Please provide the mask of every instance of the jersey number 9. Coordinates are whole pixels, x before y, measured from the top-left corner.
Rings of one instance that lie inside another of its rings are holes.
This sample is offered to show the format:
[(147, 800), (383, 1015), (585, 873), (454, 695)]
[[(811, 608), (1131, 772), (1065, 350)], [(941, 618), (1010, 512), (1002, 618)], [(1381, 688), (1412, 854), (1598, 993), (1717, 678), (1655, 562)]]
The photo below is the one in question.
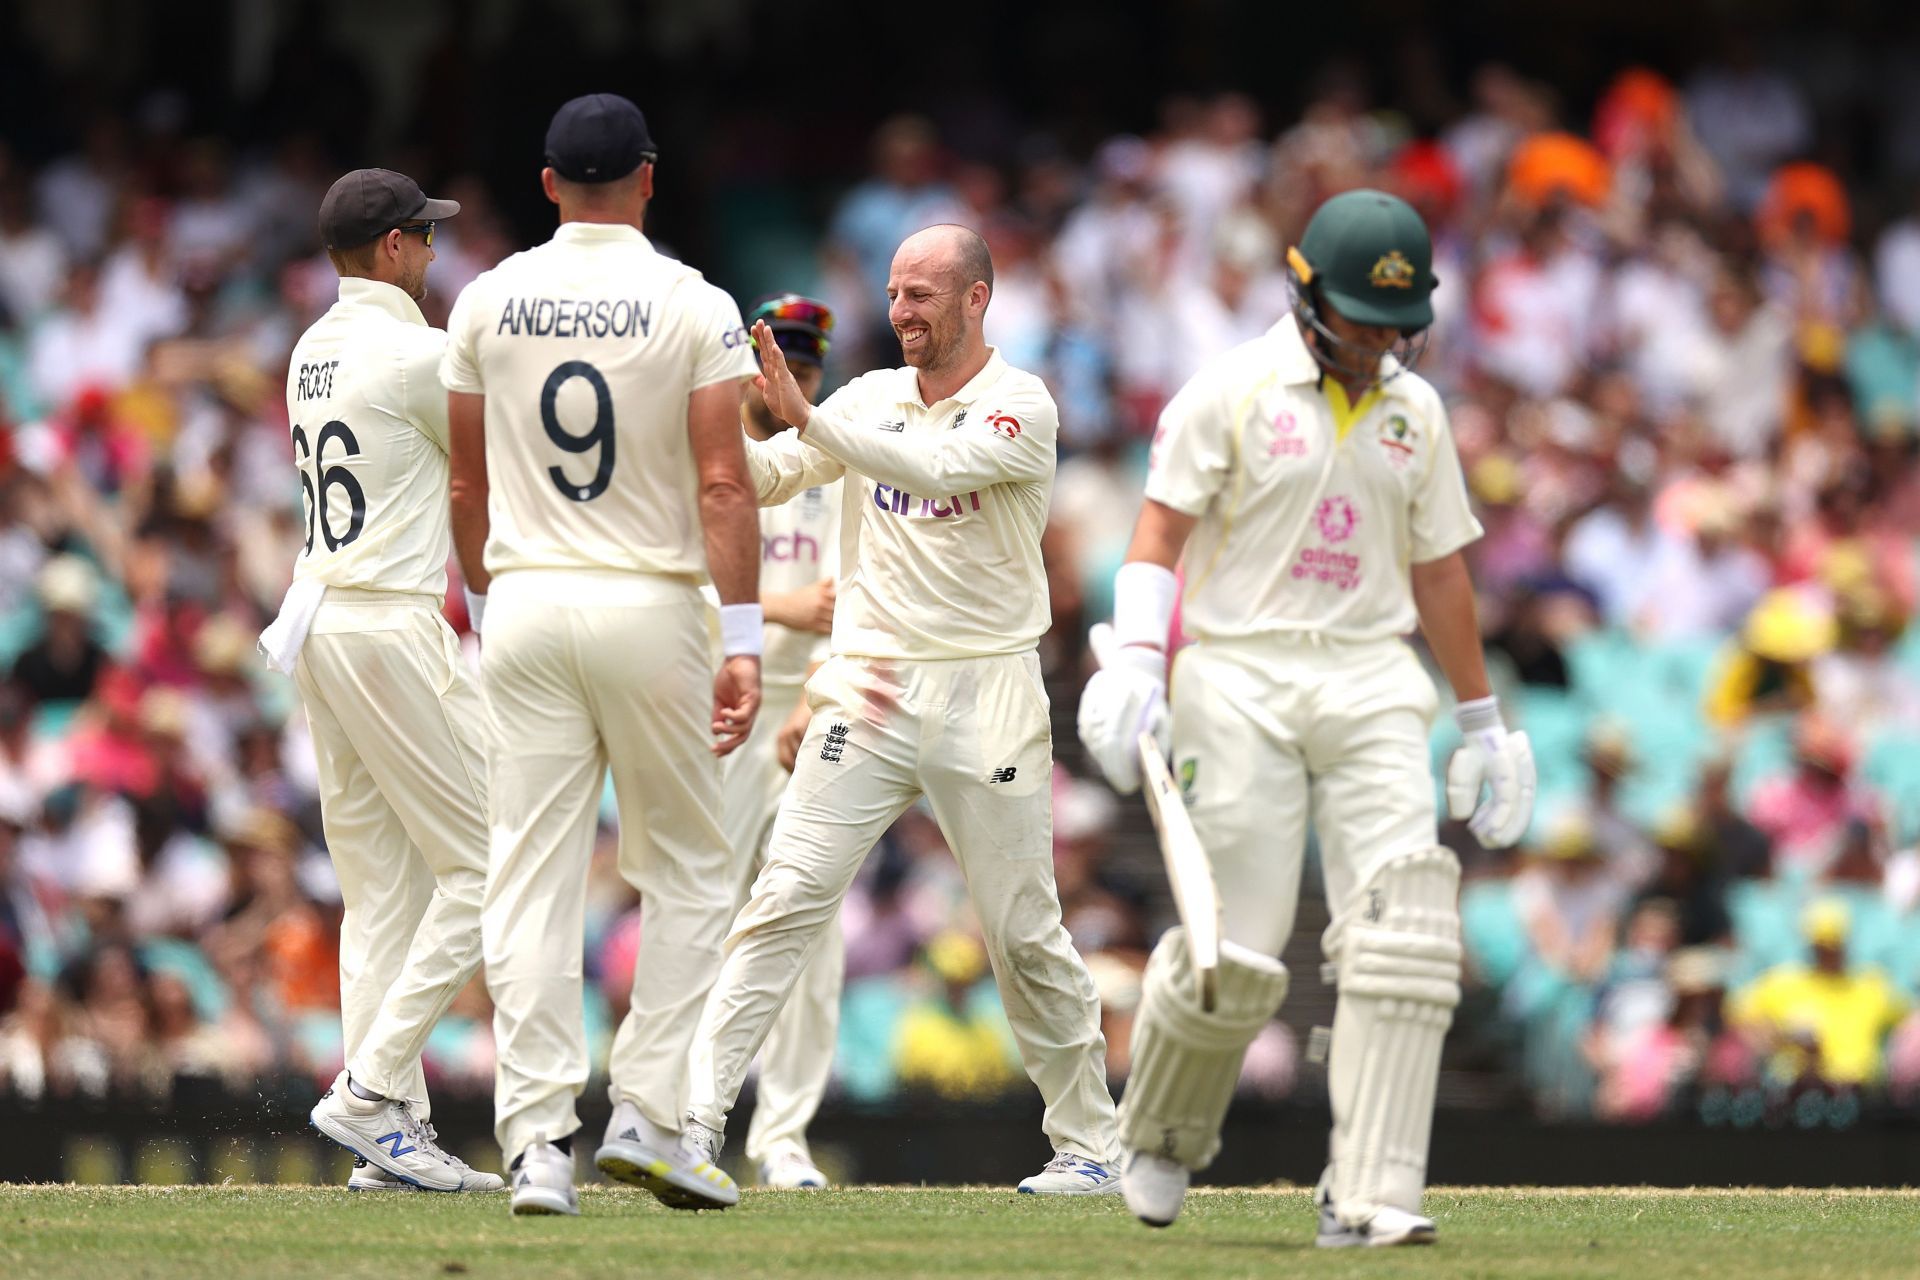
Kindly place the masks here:
[[(344, 447), (346, 457), (358, 457), (360, 452), (356, 437), (344, 422), (333, 420), (324, 424), (311, 451), (305, 430), (297, 425), (292, 428), (292, 440), (299, 453), (300, 480), (306, 501), (307, 524), (305, 551), (313, 552), (316, 526), (330, 552), (354, 542), (362, 532), (367, 514), (364, 488), (345, 465), (324, 466), (324, 456), (329, 444), (337, 439)], [(344, 490), (350, 501), (350, 517), (345, 536), (335, 537), (328, 511), (328, 494), (336, 487)], [(311, 460), (314, 475), (309, 477), (306, 464)]]
[[(568, 453), (581, 454), (598, 448), (597, 466), (591, 480), (584, 485), (573, 482), (559, 465), (548, 467), (550, 481), (565, 498), (578, 502), (587, 502), (601, 496), (609, 486), (615, 464), (616, 445), (611, 394), (605, 378), (595, 366), (584, 361), (571, 360), (562, 363), (553, 370), (542, 389), (540, 407), (542, 424), (549, 438), (560, 448)], [(583, 434), (573, 434), (560, 422), (557, 413), (557, 400), (561, 387), (574, 378), (584, 379), (592, 389), (595, 397), (595, 412), (591, 427)]]

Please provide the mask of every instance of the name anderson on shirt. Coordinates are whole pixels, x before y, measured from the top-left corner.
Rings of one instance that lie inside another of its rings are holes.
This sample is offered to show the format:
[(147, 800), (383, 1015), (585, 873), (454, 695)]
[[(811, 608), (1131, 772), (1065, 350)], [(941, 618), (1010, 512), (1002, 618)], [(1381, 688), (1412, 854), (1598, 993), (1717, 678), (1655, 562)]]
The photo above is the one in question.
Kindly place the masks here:
[(646, 337), (650, 332), (652, 303), (636, 300), (524, 298), (507, 298), (495, 332), (523, 336), (568, 338), (583, 337), (604, 338), (609, 336), (619, 338)]

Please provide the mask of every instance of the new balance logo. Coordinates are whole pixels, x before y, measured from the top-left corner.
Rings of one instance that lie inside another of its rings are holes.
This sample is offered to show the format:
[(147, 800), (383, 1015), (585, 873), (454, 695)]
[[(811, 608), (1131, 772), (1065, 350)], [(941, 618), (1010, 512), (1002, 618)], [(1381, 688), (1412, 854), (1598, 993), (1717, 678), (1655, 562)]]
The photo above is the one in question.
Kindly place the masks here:
[(819, 755), (823, 761), (831, 763), (840, 763), (850, 730), (848, 724), (836, 722), (829, 727)]
[(989, 784), (995, 784), (1013, 781), (1017, 774), (1017, 766), (1007, 766), (993, 770), (988, 779)]
[(407, 1145), (403, 1146), (405, 1139), (402, 1131), (395, 1131), (375, 1139), (376, 1144), (387, 1146), (390, 1156), (395, 1159), (418, 1150), (415, 1146)]

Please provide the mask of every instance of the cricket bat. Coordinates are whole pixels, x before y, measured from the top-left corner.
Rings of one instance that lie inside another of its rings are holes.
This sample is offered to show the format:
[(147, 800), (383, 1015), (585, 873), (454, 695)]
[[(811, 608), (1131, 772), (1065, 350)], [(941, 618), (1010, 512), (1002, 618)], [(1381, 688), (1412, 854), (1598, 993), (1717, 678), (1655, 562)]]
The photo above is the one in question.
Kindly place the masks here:
[(1182, 795), (1152, 732), (1141, 732), (1138, 742), (1143, 788), (1156, 829), (1177, 910), (1185, 929), (1203, 1011), (1211, 1013), (1215, 1009), (1221, 928), (1221, 907), (1208, 858), (1195, 832)]

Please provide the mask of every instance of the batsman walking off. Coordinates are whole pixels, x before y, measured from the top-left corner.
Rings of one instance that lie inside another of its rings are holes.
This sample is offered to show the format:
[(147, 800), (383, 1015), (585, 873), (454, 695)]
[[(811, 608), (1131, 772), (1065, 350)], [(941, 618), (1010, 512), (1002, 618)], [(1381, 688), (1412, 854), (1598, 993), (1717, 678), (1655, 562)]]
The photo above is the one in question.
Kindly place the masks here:
[(942, 225), (914, 234), (895, 253), (888, 288), (890, 319), (908, 364), (859, 377), (815, 409), (804, 397), (765, 322), (756, 326), (767, 406), (797, 431), (748, 448), (748, 462), (763, 506), (845, 476), (839, 583), (830, 659), (806, 686), (812, 717), (772, 833), (766, 862), (733, 929), (713, 1000), (714, 1101), (694, 1114), (690, 1131), (716, 1145), (747, 1069), (800, 971), (819, 946), (868, 850), (906, 808), (925, 795), (966, 879), (1006, 1011), (1028, 1072), (1046, 1103), (1044, 1127), (1056, 1153), (1044, 1170), (1019, 1184), (1023, 1192), (1081, 1194), (1115, 1190), (1113, 1115), (1093, 981), (1062, 926), (1051, 849), (1051, 735), (1036, 646), (1051, 617), (1040, 548), (1055, 467), (1057, 409), (1039, 378), (1011, 367), (982, 337), (994, 270), (983, 241), (969, 229)]
[[(645, 1187), (672, 1208), (725, 1207), (738, 1201), (733, 1181), (682, 1140), (689, 1049), (732, 913), (731, 854), (721, 820), (719, 759), (751, 732), (759, 700), (758, 528), (738, 419), (743, 380), (757, 371), (736, 304), (693, 270), (656, 252), (640, 230), (653, 189), (655, 147), (639, 109), (618, 95), (593, 95), (564, 104), (548, 127), (542, 185), (562, 220), (553, 238), (477, 277), (455, 304), (441, 377), (450, 394), (454, 543), (471, 587), (486, 596), (482, 669), (496, 727), (491, 858), (482, 929), (497, 1041), (496, 1133), (509, 1166), (515, 1214), (577, 1213), (570, 1140), (589, 1067), (582, 1008), (583, 909), (600, 797), (610, 767), (619, 812), (619, 871), (642, 896), (641, 941), (629, 1009), (611, 1049), (613, 1117), (595, 1161), (608, 1176)], [(716, 677), (704, 584), (710, 576), (721, 602), (722, 662)]]
[(1427, 738), (1437, 691), (1403, 638), (1417, 623), (1454, 692), (1465, 743), (1448, 767), (1448, 808), (1489, 845), (1513, 844), (1530, 822), (1535, 770), (1525, 734), (1507, 732), (1487, 679), (1463, 547), (1479, 536), (1441, 398), (1412, 368), (1433, 313), (1430, 233), (1410, 205), (1384, 193), (1360, 189), (1325, 202), (1288, 258), (1294, 314), (1205, 367), (1165, 408), (1156, 438), (1143, 508), (1115, 588), (1114, 653), (1083, 692), (1079, 736), (1117, 790), (1139, 786), (1139, 732), (1169, 737), (1166, 648), (1184, 552), (1183, 626), (1194, 639), (1172, 665), (1171, 761), (1220, 891), (1223, 931), (1216, 1008), (1202, 1012), (1182, 929), (1170, 930), (1151, 955), (1133, 1035), (1133, 1068), (1120, 1112), (1127, 1203), (1144, 1222), (1165, 1227), (1177, 1217), (1191, 1172), (1211, 1163), (1246, 1047), (1283, 1002), (1289, 977), (1277, 958), (1292, 930), (1308, 820), (1318, 832), (1332, 921), (1322, 940), (1339, 992), (1328, 1064), (1334, 1132), (1317, 1195), (1320, 1246), (1425, 1244), (1437, 1230), (1420, 1212), (1441, 1046), (1459, 995), (1458, 862), (1438, 844)]
[(448, 580), (448, 423), (436, 372), (446, 340), (420, 313), (436, 222), (458, 214), (457, 202), (429, 199), (409, 177), (385, 169), (362, 169), (336, 180), (321, 205), (321, 240), (341, 278), (339, 300), (295, 344), (286, 381), (291, 440), (306, 506), (306, 540), (281, 614), (260, 639), (269, 664), (294, 677), (313, 737), (327, 844), (341, 888), (340, 986), (346, 1068), (311, 1112), (314, 1127), (355, 1155), (349, 1190), (498, 1191), (499, 1177), (475, 1171), (437, 1146), (420, 1056), (435, 1023), (478, 969), (487, 843), (486, 708), (440, 609)]

